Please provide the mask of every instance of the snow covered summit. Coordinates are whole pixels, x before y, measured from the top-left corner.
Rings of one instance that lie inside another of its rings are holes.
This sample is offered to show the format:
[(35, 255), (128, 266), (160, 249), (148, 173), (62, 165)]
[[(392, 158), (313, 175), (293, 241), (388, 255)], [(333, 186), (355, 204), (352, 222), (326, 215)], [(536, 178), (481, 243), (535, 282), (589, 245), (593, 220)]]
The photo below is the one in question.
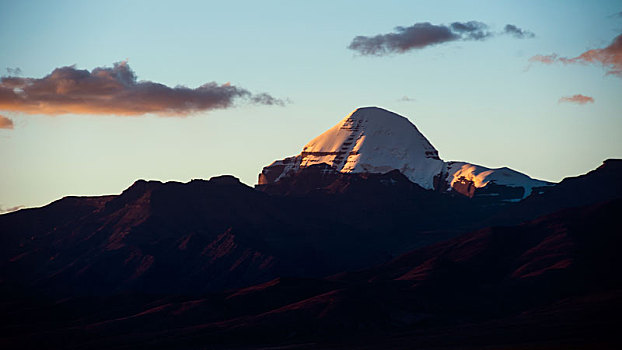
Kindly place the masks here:
[(533, 187), (544, 186), (549, 183), (532, 179), (528, 176), (507, 168), (493, 169), (462, 162), (445, 162), (439, 158), (438, 152), (419, 130), (406, 118), (378, 107), (367, 107), (356, 109), (334, 126), (309, 142), (299, 155), (276, 161), (264, 168), (259, 177), (258, 185), (270, 184), (312, 165), (326, 163), (334, 170), (344, 173), (384, 173), (397, 169), (413, 182), (425, 188), (447, 191), (455, 190), (472, 198), (476, 189), (485, 187), (489, 184), (523, 188), (518, 197), (522, 198), (530, 193)]

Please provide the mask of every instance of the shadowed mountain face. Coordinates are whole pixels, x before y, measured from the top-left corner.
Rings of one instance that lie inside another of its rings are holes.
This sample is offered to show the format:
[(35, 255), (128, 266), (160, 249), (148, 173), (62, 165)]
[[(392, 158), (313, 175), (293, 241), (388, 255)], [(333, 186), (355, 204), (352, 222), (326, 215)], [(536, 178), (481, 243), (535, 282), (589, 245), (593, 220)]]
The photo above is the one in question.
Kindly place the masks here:
[[(514, 204), (423, 189), (397, 171), (381, 174), (336, 172), (321, 164), (307, 167), (278, 182), (252, 189), (229, 175), (182, 184), (139, 181), (118, 196), (64, 198), (42, 208), (28, 209), (0, 216), (0, 291), (3, 297), (2, 312), (6, 319), (1, 330), (1, 343), (18, 348), (27, 337), (33, 346), (54, 344), (108, 348), (149, 344), (163, 348), (200, 348), (205, 344), (240, 345), (310, 343), (309, 348), (343, 344), (374, 348), (419, 344), (420, 348), (478, 343), (492, 345), (562, 340), (579, 345), (576, 334), (583, 334), (588, 348), (611, 333), (609, 318), (620, 311), (620, 231), (616, 219), (621, 206), (622, 190), (619, 179), (622, 161), (612, 160), (588, 174), (568, 180)], [(491, 224), (513, 224), (547, 215), (523, 225), (483, 228)], [(548, 213), (570, 207), (576, 207), (553, 214)]]
[(561, 208), (594, 203), (622, 196), (622, 187), (618, 178), (622, 162), (613, 160), (586, 175), (567, 179), (543, 193), (531, 196), (519, 203), (500, 203), (476, 197), (472, 198), (422, 189), (397, 171), (381, 174), (335, 172), (323, 164), (308, 167), (274, 184), (259, 186), (259, 191), (242, 184), (231, 176), (216, 177), (208, 181), (196, 180), (186, 184), (138, 181), (120, 195), (99, 197), (68, 197), (41, 208), (23, 210), (0, 217), (3, 288), (32, 289), (57, 295), (72, 295), (131, 292), (170, 293), (196, 293), (261, 283), (280, 276), (317, 277), (378, 264), (405, 252), (487, 225), (520, 222)]
[(192, 297), (173, 295), (145, 295), (73, 298), (55, 302), (46, 302), (40, 299), (23, 311), (18, 303), (5, 306), (5, 313), (9, 319), (3, 335), (5, 344), (29, 346), (62, 344), (69, 347), (118, 348), (145, 346), (152, 348), (201, 348), (207, 344), (213, 348), (252, 348), (259, 344), (295, 348), (370, 348), (476, 349), (485, 347), (523, 349), (560, 348), (614, 348), (618, 343), (614, 321), (622, 310), (622, 258), (617, 252), (622, 242), (616, 216), (622, 209), (622, 200), (562, 211), (522, 225), (484, 229), (438, 244), (416, 250), (378, 267), (340, 274), (324, 279), (281, 278), (243, 289)]
[[(34, 287), (57, 294), (106, 293), (134, 290), (152, 290), (158, 292), (218, 288), (228, 285), (231, 280), (256, 280), (273, 277), (276, 262), (274, 256), (260, 244), (262, 236), (244, 235), (252, 228), (260, 227), (266, 235), (273, 230), (279, 231), (278, 220), (279, 210), (274, 210), (267, 196), (243, 185), (231, 177), (222, 177), (207, 181), (194, 181), (187, 184), (138, 181), (119, 196), (102, 198), (65, 198), (47, 207), (19, 212), (2, 218), (2, 224), (7, 234), (3, 235), (2, 254), (9, 258), (1, 263), (5, 275), (27, 288)], [(67, 211), (59, 212), (59, 207), (66, 207)]]
[(323, 169), (313, 166), (300, 175), (300, 181), (281, 191), (304, 196), (272, 196), (244, 185), (234, 178), (225, 176), (205, 181), (196, 180), (186, 184), (138, 181), (119, 196), (88, 198), (65, 198), (43, 208), (25, 210), (0, 217), (0, 224), (3, 228), (0, 266), (12, 287), (21, 286), (60, 295), (67, 294), (76, 295), (136, 291), (163, 293), (196, 293), (257, 283), (281, 276), (319, 276), (380, 263), (408, 249), (454, 235), (487, 214), (477, 207), (468, 205), (468, 199), (444, 195), (422, 189), (397, 172), (385, 174), (336, 174), (325, 181), (326, 188), (316, 190), (320, 184), (315, 183), (306, 191), (304, 183)]
[(493, 221), (503, 223), (518, 223), (526, 219), (531, 219), (540, 215), (566, 208), (588, 205), (601, 201), (612, 200), (622, 196), (622, 159), (609, 159), (604, 161), (602, 165), (586, 174), (574, 177), (565, 178), (560, 183), (550, 187), (540, 188), (538, 192), (504, 211), (500, 212)]

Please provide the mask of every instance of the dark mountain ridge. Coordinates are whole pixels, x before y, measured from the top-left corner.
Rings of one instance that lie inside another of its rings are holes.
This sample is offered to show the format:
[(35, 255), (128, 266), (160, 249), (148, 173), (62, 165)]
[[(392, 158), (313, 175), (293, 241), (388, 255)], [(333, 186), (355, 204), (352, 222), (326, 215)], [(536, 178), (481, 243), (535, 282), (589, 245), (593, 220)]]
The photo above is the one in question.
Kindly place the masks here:
[(618, 250), (622, 241), (615, 214), (622, 210), (622, 199), (590, 206), (563, 210), (517, 226), (487, 228), (408, 253), (380, 266), (336, 275), (323, 279), (279, 278), (262, 284), (241, 289), (195, 296), (143, 295), (74, 298), (29, 305), (26, 311), (13, 305), (4, 308), (9, 320), (2, 332), (5, 344), (37, 347), (44, 343), (72, 348), (134, 348), (138, 346), (153, 348), (200, 348), (208, 345), (214, 349), (253, 348), (260, 344), (293, 348), (382, 348), (463, 349), (487, 348), (538, 349), (543, 348), (612, 349), (621, 344), (615, 333), (617, 316), (622, 309), (622, 278), (618, 272), (622, 265)]
[(194, 180), (188, 183), (148, 181), (139, 180), (118, 196), (86, 197), (67, 197), (41, 208), (28, 209), (0, 216), (2, 261), (0, 267), (7, 285), (46, 290), (52, 293), (104, 293), (134, 291), (198, 293), (258, 283), (281, 276), (317, 277), (378, 264), (409, 250), (443, 240), (480, 227), (519, 222), (563, 208), (600, 202), (622, 196), (622, 186), (617, 175), (622, 169), (622, 161), (610, 160), (586, 175), (567, 179), (541, 193), (536, 193), (520, 202), (500, 205), (452, 193), (447, 194), (421, 188), (397, 171), (381, 174), (335, 172), (320, 164), (302, 169), (295, 175), (274, 184), (250, 188), (231, 176), (216, 177), (209, 180)]
[[(204, 181), (194, 180), (186, 184), (138, 181), (118, 196), (86, 198), (67, 197), (42, 208), (24, 210), (0, 217), (0, 224), (3, 228), (1, 255), (7, 257), (0, 265), (7, 279), (17, 284), (57, 293), (89, 293), (134, 291), (171, 292), (176, 290), (201, 292), (256, 283), (283, 275), (320, 276), (384, 261), (397, 251), (402, 243), (417, 244), (416, 234), (424, 228), (435, 226), (434, 219), (444, 215), (445, 205), (468, 208), (462, 198), (448, 199), (414, 185), (397, 172), (383, 175), (355, 175), (333, 182), (334, 192), (319, 192), (303, 197), (272, 196), (242, 184), (237, 179), (227, 176)], [(451, 213), (452, 217), (469, 217), (472, 209)], [(411, 224), (413, 216), (407, 210), (419, 210), (420, 221)], [(397, 230), (389, 235), (383, 234), (384, 229)]]
[(335, 172), (321, 164), (309, 166), (273, 184), (251, 188), (230, 175), (182, 183), (139, 180), (118, 196), (67, 197), (40, 208), (22, 210), (0, 216), (0, 291), (4, 321), (0, 342), (8, 347), (133, 348), (144, 346), (167, 348), (200, 348), (209, 343), (217, 348), (302, 344), (301, 348), (366, 347), (455, 347), (464, 344), (505, 345), (531, 341), (541, 347), (558, 338), (561, 344), (604, 348), (614, 341), (612, 318), (621, 310), (622, 286), (618, 272), (622, 262), (617, 251), (622, 242), (616, 214), (622, 209), (621, 160), (608, 160), (596, 170), (535, 193), (516, 204), (423, 189), (396, 170), (384, 174)]

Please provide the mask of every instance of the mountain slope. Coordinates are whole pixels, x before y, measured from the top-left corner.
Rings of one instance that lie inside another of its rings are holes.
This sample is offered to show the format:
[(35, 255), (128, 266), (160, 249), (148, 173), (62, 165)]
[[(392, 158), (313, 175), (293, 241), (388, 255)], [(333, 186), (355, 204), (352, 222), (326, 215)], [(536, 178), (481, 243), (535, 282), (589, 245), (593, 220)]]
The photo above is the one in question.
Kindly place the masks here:
[[(468, 349), (491, 348), (532, 349), (549, 348), (614, 349), (621, 344), (615, 332), (617, 318), (622, 309), (622, 278), (618, 272), (622, 266), (618, 248), (622, 242), (616, 215), (622, 208), (622, 200), (566, 210), (517, 226), (487, 228), (438, 244), (413, 251), (378, 267), (336, 275), (326, 279), (276, 279), (263, 284), (237, 290), (200, 296), (100, 298), (97, 303), (71, 299), (30, 308), (28, 312), (47, 331), (41, 332), (39, 327), (15, 327), (28, 322), (22, 314), (10, 312), (13, 332), (3, 334), (3, 343), (11, 346), (32, 347), (43, 344), (63, 344), (70, 348), (119, 348), (146, 345), (152, 348), (194, 348), (209, 344), (214, 348), (247, 348), (256, 346), (298, 348), (377, 348)], [(45, 322), (51, 311), (55, 322)], [(105, 312), (102, 303), (111, 305)]]
[(468, 231), (490, 225), (518, 223), (562, 208), (590, 204), (622, 196), (622, 190), (618, 176), (622, 162), (613, 160), (585, 176), (566, 180), (542, 193), (531, 196), (521, 202), (491, 205), (486, 196), (475, 196), (471, 199), (458, 195), (425, 189), (413, 183), (398, 170), (382, 174), (336, 172), (324, 163), (306, 167), (277, 182), (254, 189), (227, 175), (206, 181), (196, 180), (186, 184), (138, 181), (120, 195), (88, 198), (68, 197), (41, 208), (22, 210), (0, 216), (0, 289), (11, 289), (10, 293), (31, 290), (60, 294), (123, 293), (137, 291), (198, 293), (259, 283), (281, 276), (318, 277), (381, 263), (407, 251), (459, 235)]
[(394, 113), (376, 107), (358, 108), (337, 124), (305, 145), (300, 155), (273, 163), (260, 174), (259, 185), (276, 182), (291, 171), (317, 164), (326, 163), (339, 172), (356, 172), (384, 173), (397, 168), (412, 181), (427, 189), (434, 188), (433, 178), (441, 172), (444, 164), (439, 158), (436, 150), (414, 125), (405, 118)]
[[(103, 200), (98, 198), (63, 199), (47, 207), (16, 212), (0, 217), (2, 232), (2, 260), (0, 264), (4, 277), (3, 286), (30, 288), (62, 294), (82, 294), (120, 292), (131, 290), (173, 291), (178, 290), (202, 290), (223, 287), (245, 281), (255, 281), (273, 278), (278, 265), (270, 251), (265, 250), (261, 243), (261, 235), (253, 236), (254, 228), (259, 233), (278, 229), (277, 223), (270, 218), (282, 211), (273, 209), (266, 195), (244, 185), (232, 177), (221, 177), (206, 181), (193, 181), (187, 184), (138, 181), (119, 196), (105, 197), (105, 206), (91, 207), (89, 203)], [(77, 208), (59, 212), (51, 210), (68, 201), (79, 202)], [(55, 221), (45, 222), (39, 218), (55, 217)]]
[[(0, 270), (4, 277), (0, 287), (31, 289), (60, 294), (82, 294), (145, 291), (168, 293), (181, 291), (197, 293), (258, 283), (283, 275), (315, 277), (382, 262), (413, 247), (434, 242), (459, 233), (471, 224), (490, 214), (467, 204), (465, 198), (448, 196), (421, 188), (398, 172), (383, 174), (346, 174), (333, 172), (325, 189), (303, 192), (274, 196), (279, 190), (261, 192), (242, 184), (230, 175), (207, 180), (194, 180), (185, 184), (138, 181), (118, 196), (66, 198), (42, 208), (23, 210), (0, 216)], [(323, 172), (322, 165), (303, 168), (298, 180)]]
[(607, 159), (597, 168), (583, 175), (565, 178), (556, 185), (544, 188), (512, 206), (508, 206), (490, 219), (487, 224), (513, 224), (532, 219), (538, 216), (565, 208), (569, 208), (589, 205), (622, 197), (622, 183), (621, 179), (622, 169), (622, 159)]
[(394, 170), (400, 171), (411, 181), (426, 189), (435, 189), (441, 191), (454, 191), (472, 198), (479, 189), (488, 187), (488, 191), (480, 191), (484, 195), (499, 195), (500, 200), (519, 200), (530, 194), (533, 188), (550, 185), (550, 183), (534, 179), (508, 168), (492, 169), (463, 162), (445, 162), (440, 159), (438, 152), (419, 130), (407, 119), (395, 113), (376, 107), (357, 108), (334, 126), (309, 142), (299, 155), (276, 161), (264, 168), (259, 176), (258, 185), (266, 185), (278, 182), (304, 168), (319, 164), (326, 164), (334, 171), (345, 173), (384, 173)]
[(470, 163), (450, 161), (445, 163), (445, 181), (444, 185), (447, 191), (453, 190), (471, 198), (475, 196), (496, 196), (503, 200), (510, 201), (518, 201), (530, 195), (535, 188), (541, 188), (553, 185), (548, 182), (534, 179), (526, 175), (512, 169), (506, 167), (494, 169), (488, 168)]

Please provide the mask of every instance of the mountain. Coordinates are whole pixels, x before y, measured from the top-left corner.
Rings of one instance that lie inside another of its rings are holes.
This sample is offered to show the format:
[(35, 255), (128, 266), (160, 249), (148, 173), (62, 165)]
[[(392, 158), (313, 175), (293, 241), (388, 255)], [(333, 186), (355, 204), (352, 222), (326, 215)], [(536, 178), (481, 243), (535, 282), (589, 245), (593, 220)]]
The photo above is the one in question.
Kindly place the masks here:
[(286, 215), (279, 209), (275, 209), (268, 196), (242, 184), (234, 177), (224, 176), (205, 181), (197, 180), (184, 184), (174, 182), (138, 181), (118, 196), (92, 197), (67, 197), (42, 208), (28, 209), (0, 216), (1, 238), (1, 255), (0, 268), (3, 274), (3, 287), (17, 288), (61, 295), (70, 294), (76, 295), (136, 291), (171, 292), (216, 289), (238, 284), (242, 281), (259, 281), (275, 277), (280, 264), (275, 259), (273, 253), (260, 244), (264, 232), (292, 231), (290, 227), (279, 227), (278, 215)]
[(601, 167), (585, 175), (567, 179), (541, 193), (532, 195), (522, 201), (491, 205), (485, 196), (469, 198), (453, 192), (428, 190), (414, 183), (396, 169), (385, 174), (336, 172), (324, 163), (302, 168), (279, 181), (253, 189), (231, 176), (216, 177), (209, 180), (194, 180), (188, 183), (148, 181), (139, 180), (119, 195), (96, 197), (66, 197), (42, 208), (25, 209), (0, 216), (0, 290), (13, 295), (30, 290), (56, 295), (81, 295), (137, 292), (168, 293), (200, 293), (261, 283), (280, 276), (319, 277), (382, 263), (400, 254), (487, 226), (516, 224), (560, 209), (593, 204), (622, 197), (622, 189), (618, 175), (622, 169), (622, 160), (607, 160)]
[(553, 184), (544, 183), (507, 168), (491, 169), (464, 162), (444, 162), (422, 134), (406, 119), (378, 108), (358, 109), (331, 130), (312, 141), (301, 154), (265, 168), (255, 189), (228, 175), (182, 183), (138, 180), (119, 195), (92, 197), (66, 197), (45, 206), (0, 215), (0, 348), (132, 349), (137, 348), (214, 349), (285, 348), (366, 348), (475, 349), (620, 348), (616, 333), (622, 302), (619, 213), (622, 208), (622, 159), (610, 159), (591, 172)]
[[(299, 175), (275, 184), (271, 191), (259, 191), (245, 185), (232, 176), (215, 177), (209, 180), (194, 180), (188, 183), (148, 181), (140, 180), (117, 196), (89, 197), (66, 197), (42, 208), (26, 209), (0, 216), (0, 270), (3, 276), (0, 288), (9, 287), (18, 290), (32, 290), (59, 295), (78, 295), (137, 292), (177, 293), (198, 293), (259, 283), (281, 276), (297, 276), (316, 277), (383, 262), (409, 249), (459, 234), (494, 212), (468, 204), (467, 198), (446, 195), (421, 188), (396, 171), (385, 174), (349, 173), (325, 173), (322, 164), (302, 169)], [(302, 181), (325, 174), (326, 188), (304, 190), (304, 186), (282, 187), (290, 181)]]
[(440, 159), (438, 152), (420, 131), (406, 118), (392, 112), (376, 107), (357, 108), (337, 124), (306, 144), (299, 155), (278, 160), (263, 168), (258, 180), (258, 186), (275, 183), (306, 167), (323, 163), (330, 166), (330, 170), (345, 173), (384, 173), (394, 170), (399, 170), (411, 181), (426, 189), (434, 189), (440, 191), (454, 191), (469, 197), (480, 196), (498, 196), (503, 200), (517, 201), (531, 194), (533, 188), (549, 186), (548, 182), (533, 179), (523, 174), (508, 168), (492, 169), (464, 162), (445, 162)]
[(292, 171), (316, 164), (326, 163), (339, 172), (351, 173), (349, 172), (385, 173), (397, 168), (412, 181), (426, 189), (434, 188), (434, 177), (442, 172), (444, 164), (438, 156), (438, 152), (413, 124), (403, 117), (391, 112), (378, 108), (358, 108), (337, 124), (305, 145), (300, 155), (277, 161), (263, 170), (259, 177), (259, 184), (276, 182)]
[(518, 223), (525, 220), (532, 219), (542, 214), (559, 210), (565, 208), (584, 206), (600, 202), (607, 201), (622, 197), (622, 184), (620, 180), (622, 172), (622, 159), (607, 159), (598, 168), (580, 176), (564, 178), (560, 183), (543, 189), (520, 202), (501, 211), (490, 220), (488, 224), (501, 223)]
[(33, 348), (44, 347), (83, 348), (184, 348), (244, 349), (255, 348), (338, 349), (344, 348), (373, 349), (379, 348), (458, 349), (502, 348), (507, 349), (615, 349), (622, 345), (617, 333), (619, 314), (622, 310), (622, 259), (618, 250), (622, 241), (616, 214), (622, 210), (622, 200), (618, 200), (560, 211), (520, 225), (486, 228), (437, 244), (417, 249), (382, 265), (320, 279), (278, 278), (250, 287), (200, 295), (149, 295), (141, 294), (40, 300), (25, 305), (4, 302), (5, 322), (0, 334), (6, 347)]

